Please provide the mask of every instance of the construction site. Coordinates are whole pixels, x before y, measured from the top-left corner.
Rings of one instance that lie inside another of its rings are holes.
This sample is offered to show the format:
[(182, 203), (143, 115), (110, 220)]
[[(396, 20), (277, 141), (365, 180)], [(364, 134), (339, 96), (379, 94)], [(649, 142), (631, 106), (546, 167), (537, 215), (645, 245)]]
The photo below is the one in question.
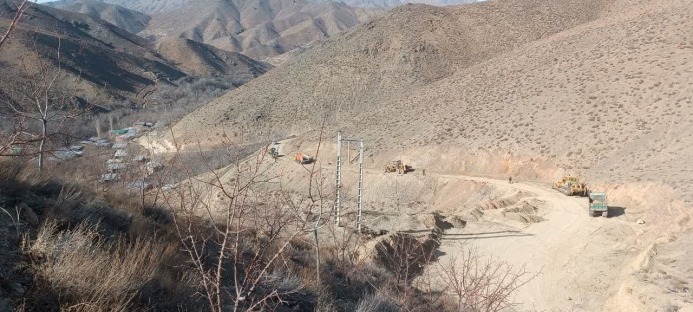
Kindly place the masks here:
[[(275, 186), (262, 186), (263, 192), (282, 191), (300, 194), (316, 185), (310, 178), (319, 174), (322, 178), (320, 186), (333, 202), (323, 218), (335, 223), (344, 237), (356, 233), (366, 239), (364, 248), (369, 249), (401, 232), (425, 241), (433, 233), (439, 256), (434, 262), (440, 264), (461, 261), (459, 255), (471, 248), (490, 258), (505, 261), (515, 268), (520, 268), (532, 276), (517, 292), (514, 300), (522, 303), (516, 311), (617, 311), (627, 304), (645, 306), (677, 300), (686, 303), (686, 286), (666, 296), (650, 296), (637, 290), (680, 281), (676, 274), (661, 278), (660, 271), (675, 268), (675, 263), (659, 262), (655, 256), (661, 240), (672, 240), (669, 222), (663, 222), (660, 215), (687, 215), (683, 205), (668, 203), (661, 190), (647, 185), (592, 183), (579, 175), (561, 170), (548, 171), (535, 161), (508, 159), (505, 164), (488, 160), (511, 157), (490, 153), (468, 154), (455, 159), (464, 162), (464, 170), (452, 170), (442, 161), (421, 161), (425, 153), (415, 152), (392, 155), (388, 153), (371, 155), (368, 141), (338, 133), (336, 144), (323, 139), (320, 145), (302, 144), (296, 139), (274, 141), (251, 158), (254, 163), (263, 153), (268, 155), (262, 163), (263, 177), (276, 182)], [(214, 178), (233, 182), (238, 171), (232, 166), (215, 173)], [(534, 174), (551, 171), (553, 183)], [(669, 233), (658, 240), (647, 234), (652, 231)], [(658, 277), (652, 285), (644, 287), (642, 278)], [(664, 205), (659, 212), (649, 208), (658, 204)], [(224, 206), (223, 201), (213, 201), (212, 206)], [(429, 264), (425, 270), (435, 270), (437, 265)], [(443, 291), (446, 284), (440, 279), (439, 290)], [(218, 197), (212, 189), (209, 198)], [(444, 157), (445, 153), (429, 152)], [(641, 300), (633, 303), (634, 295)]]
[[(188, 16), (199, 8), (169, 1), (136, 0), (135, 9), (152, 13), (152, 26), (117, 41), (142, 43), (140, 54), (158, 61), (146, 71), (156, 78), (151, 84), (137, 76), (117, 98), (122, 100), (135, 89), (143, 102), (118, 104), (139, 120), (157, 120), (169, 111), (178, 117), (165, 123), (133, 122), (58, 150), (67, 160), (50, 163), (86, 185), (86, 190), (25, 178), (22, 165), (5, 173), (14, 197), (0, 193), (0, 204), (5, 205), (0, 231), (16, 234), (1, 242), (14, 256), (0, 255), (0, 264), (11, 263), (25, 271), (0, 268), (0, 304), (41, 308), (42, 300), (24, 300), (49, 288), (47, 303), (61, 303), (61, 311), (137, 310), (252, 311), (400, 312), (404, 311), (527, 312), (693, 312), (693, 243), (693, 4), (683, 0), (495, 0), (447, 6), (450, 1), (398, 1), (385, 9), (370, 1), (344, 1), (359, 7), (328, 1), (226, 1), (204, 4), (204, 15)], [(124, 266), (131, 279), (94, 294), (85, 290), (107, 283), (83, 282), (78, 292), (71, 288), (85, 270), (57, 270), (49, 265), (62, 264), (65, 236), (88, 246), (77, 265), (102, 253), (105, 260), (93, 267), (120, 268), (121, 254), (141, 256), (129, 262), (156, 265)], [(158, 79), (168, 63), (181, 67), (180, 75), (210, 71), (208, 78)], [(74, 11), (62, 25), (96, 36), (110, 27), (77, 23)], [(102, 225), (115, 237), (113, 245), (89, 244), (106, 236), (96, 230)], [(26, 222), (43, 239), (25, 239), (20, 229)], [(178, 91), (206, 101), (194, 105), (178, 98)], [(253, 79), (235, 83), (235, 70)], [(93, 233), (82, 235), (82, 224), (93, 225)], [(14, 158), (24, 150), (7, 145)], [(46, 9), (45, 19), (55, 15), (58, 9)], [(4, 278), (16, 273), (18, 282)]]

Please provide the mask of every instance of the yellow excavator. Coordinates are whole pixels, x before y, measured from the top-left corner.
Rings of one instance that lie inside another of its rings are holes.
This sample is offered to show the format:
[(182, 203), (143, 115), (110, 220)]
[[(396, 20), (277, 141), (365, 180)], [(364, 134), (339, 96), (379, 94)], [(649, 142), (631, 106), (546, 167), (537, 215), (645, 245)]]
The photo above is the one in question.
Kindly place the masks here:
[(577, 195), (580, 196), (586, 196), (589, 192), (588, 188), (586, 183), (580, 181), (579, 177), (570, 175), (566, 175), (561, 180), (557, 181), (553, 184), (553, 188), (569, 196)]
[(400, 174), (406, 174), (406, 173), (411, 171), (413, 166), (405, 165), (401, 160), (397, 160), (392, 163), (393, 164), (387, 165), (385, 167), (385, 173), (396, 172)]
[(306, 154), (302, 153), (299, 152), (294, 155), (294, 161), (299, 164), (310, 164), (314, 162), (315, 162), (315, 158)]

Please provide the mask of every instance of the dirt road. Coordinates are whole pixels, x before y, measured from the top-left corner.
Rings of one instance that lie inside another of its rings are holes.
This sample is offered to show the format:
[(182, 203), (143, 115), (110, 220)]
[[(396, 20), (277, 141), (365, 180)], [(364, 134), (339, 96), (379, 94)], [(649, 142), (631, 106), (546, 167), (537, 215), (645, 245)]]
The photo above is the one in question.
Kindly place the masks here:
[(618, 280), (624, 269), (640, 253), (633, 247), (637, 229), (618, 215), (616, 210), (610, 218), (588, 216), (586, 199), (566, 196), (543, 185), (522, 182), (510, 184), (506, 180), (461, 176), (440, 175), (446, 177), (484, 182), (505, 188), (509, 187), (521, 190), (546, 203), (544, 221), (521, 227), (510, 227), (505, 223), (492, 221), (475, 223), (463, 229), (452, 229), (445, 233), (441, 250), (446, 254), (439, 260), (444, 263), (470, 245), (476, 246), (482, 253), (507, 262), (518, 268), (525, 266), (528, 271), (540, 274), (519, 290), (516, 301), (521, 302), (516, 311), (602, 311), (609, 297), (615, 294), (619, 285)]

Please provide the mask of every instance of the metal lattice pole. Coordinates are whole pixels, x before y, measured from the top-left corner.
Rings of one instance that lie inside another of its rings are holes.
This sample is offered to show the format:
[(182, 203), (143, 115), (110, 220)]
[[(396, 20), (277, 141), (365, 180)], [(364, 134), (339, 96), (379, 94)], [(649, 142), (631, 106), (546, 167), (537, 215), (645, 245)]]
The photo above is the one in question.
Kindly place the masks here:
[(363, 150), (364, 148), (363, 141), (362, 138), (359, 142), (359, 171), (358, 194), (357, 218), (357, 225), (358, 233), (362, 233), (362, 200), (363, 178)]
[(342, 134), (339, 130), (337, 138), (337, 150), (336, 173), (336, 192), (335, 209), (334, 207), (336, 219), (335, 220), (337, 226), (341, 226), (341, 165), (341, 158)]

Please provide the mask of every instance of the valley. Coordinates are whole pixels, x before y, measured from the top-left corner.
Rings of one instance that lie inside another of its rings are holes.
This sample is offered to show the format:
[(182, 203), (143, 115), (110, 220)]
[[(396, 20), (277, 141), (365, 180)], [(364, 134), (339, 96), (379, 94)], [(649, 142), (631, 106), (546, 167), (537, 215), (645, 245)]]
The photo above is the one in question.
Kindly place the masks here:
[[(498, 0), (481, 2), (451, 1), (242, 1), (65, 0), (29, 6), (6, 43), (0, 46), (0, 81), (0, 163), (0, 311), (44, 310), (51, 305), (61, 311), (141, 310), (246, 311), (693, 311), (691, 245), (693, 131), (693, 5), (684, 0)], [(588, 192), (606, 193), (608, 217), (591, 216), (592, 197), (562, 194), (560, 184), (572, 179)], [(11, 25), (18, 1), (0, 1), (0, 31)], [(68, 149), (80, 155), (65, 161), (52, 156), (38, 166), (36, 160)], [(83, 262), (106, 281), (96, 285), (77, 264)], [(71, 241), (72, 257), (57, 248), (60, 241)], [(118, 255), (136, 264), (116, 275), (121, 264)], [(41, 133), (41, 120), (49, 120), (51, 134)], [(351, 140), (336, 144), (337, 132)]]

